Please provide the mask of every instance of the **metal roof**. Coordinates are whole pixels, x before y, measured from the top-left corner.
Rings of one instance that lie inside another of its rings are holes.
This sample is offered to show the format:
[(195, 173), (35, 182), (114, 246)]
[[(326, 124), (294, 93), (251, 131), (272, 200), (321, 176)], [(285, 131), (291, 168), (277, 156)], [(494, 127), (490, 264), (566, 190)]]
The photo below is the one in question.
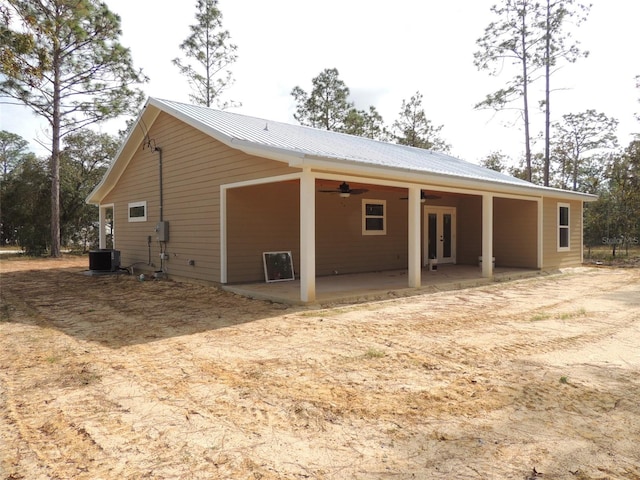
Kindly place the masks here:
[(115, 185), (134, 154), (136, 149), (143, 141), (147, 130), (160, 112), (165, 112), (229, 146), (249, 154), (286, 162), (291, 166), (301, 168), (306, 166), (338, 171), (376, 171), (376, 175), (416, 180), (420, 183), (430, 183), (437, 179), (437, 185), (462, 186), (505, 193), (594, 201), (598, 196), (540, 186), (460, 159), (443, 153), (298, 125), (294, 125), (255, 117), (167, 100), (150, 98), (101, 181), (87, 198), (87, 203), (98, 204)]
[(284, 123), (172, 101), (152, 98), (149, 103), (163, 110), (168, 111), (188, 122), (214, 135), (218, 133), (219, 139), (241, 150), (241, 145), (251, 145), (255, 148), (284, 151), (301, 157), (314, 157), (340, 161), (367, 166), (372, 166), (451, 176), (477, 180), (482, 180), (526, 187), (535, 186), (529, 182), (491, 170), (446, 154), (429, 150), (378, 141), (361, 137), (303, 126)]

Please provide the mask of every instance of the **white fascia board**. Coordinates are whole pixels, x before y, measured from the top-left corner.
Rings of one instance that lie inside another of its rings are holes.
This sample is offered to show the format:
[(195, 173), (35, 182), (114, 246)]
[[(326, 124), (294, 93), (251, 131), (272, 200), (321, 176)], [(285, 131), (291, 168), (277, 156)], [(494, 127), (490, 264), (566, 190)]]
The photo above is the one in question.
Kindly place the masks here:
[(249, 180), (247, 180), (220, 185), (220, 189), (223, 190), (245, 187), (250, 186), (262, 185), (282, 182), (294, 180), (299, 180), (302, 173), (294, 173), (270, 177), (261, 177)]

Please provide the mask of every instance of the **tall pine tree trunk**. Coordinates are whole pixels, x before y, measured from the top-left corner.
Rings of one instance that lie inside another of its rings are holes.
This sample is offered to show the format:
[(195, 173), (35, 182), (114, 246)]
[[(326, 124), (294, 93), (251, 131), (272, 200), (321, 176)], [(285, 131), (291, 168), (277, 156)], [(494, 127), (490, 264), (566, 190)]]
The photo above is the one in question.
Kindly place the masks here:
[[(207, 25), (206, 30), (206, 64), (205, 68), (206, 84), (206, 106), (211, 107), (212, 96), (211, 91), (211, 84), (212, 78), (210, 60), (210, 54), (211, 56), (210, 48), (210, 44), (211, 40), (210, 35), (210, 30)], [(209, 7), (207, 4), (207, 17), (210, 13)]]
[(52, 146), (50, 164), (51, 188), (51, 241), (50, 256), (54, 258), (61, 258), (60, 217), (60, 146), (61, 124), (60, 111), (61, 105), (61, 94), (60, 90), (61, 86), (61, 56), (59, 46), (55, 44), (53, 58), (53, 71), (54, 75), (53, 84), (52, 127)]
[(526, 171), (526, 180), (531, 182), (532, 178), (532, 165), (531, 158), (530, 135), (529, 118), (528, 95), (528, 75), (526, 49), (526, 10), (522, 16), (522, 29), (521, 34), (522, 52), (523, 86), (524, 116), (525, 138), (525, 149)]
[(550, 7), (550, 0), (547, 0), (546, 21), (546, 33), (545, 37), (546, 41), (545, 50), (545, 79), (546, 83), (545, 88), (545, 146), (544, 169), (544, 186), (549, 186), (550, 180), (550, 53), (551, 43), (550, 18), (551, 14)]

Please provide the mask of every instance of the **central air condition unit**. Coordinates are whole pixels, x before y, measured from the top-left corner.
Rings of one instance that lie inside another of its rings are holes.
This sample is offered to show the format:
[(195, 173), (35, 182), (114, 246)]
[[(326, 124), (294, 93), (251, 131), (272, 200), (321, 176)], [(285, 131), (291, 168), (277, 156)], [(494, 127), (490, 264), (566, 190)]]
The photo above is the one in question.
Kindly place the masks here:
[(102, 272), (116, 272), (120, 267), (120, 251), (111, 249), (100, 249), (100, 250), (89, 251), (89, 268), (91, 271)]

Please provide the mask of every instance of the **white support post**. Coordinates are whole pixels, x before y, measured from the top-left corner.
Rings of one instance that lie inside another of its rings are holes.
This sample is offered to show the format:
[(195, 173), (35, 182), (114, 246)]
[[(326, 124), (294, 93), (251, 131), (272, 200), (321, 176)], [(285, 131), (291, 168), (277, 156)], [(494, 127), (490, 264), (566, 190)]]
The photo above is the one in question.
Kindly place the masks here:
[(482, 277), (489, 278), (493, 277), (493, 198), (494, 198), (492, 194), (484, 194), (482, 198)]
[(420, 188), (416, 186), (408, 187), (408, 287), (417, 288), (421, 286), (421, 254), (420, 233), (421, 215)]
[(227, 239), (227, 188), (221, 185), (220, 190), (220, 283), (226, 284), (228, 280), (228, 261), (227, 254), (228, 256)]
[(106, 208), (99, 204), (99, 249), (106, 249), (106, 228), (105, 209)]
[(544, 202), (542, 197), (537, 200), (537, 211), (538, 217), (537, 222), (538, 226), (537, 231), (537, 268), (542, 270), (543, 266), (543, 248), (544, 230)]
[(305, 170), (300, 177), (300, 298), (302, 302), (313, 302), (316, 298), (316, 269), (315, 214), (315, 176)]
[(580, 263), (582, 264), (584, 261), (584, 206), (584, 202), (580, 202), (580, 217), (579, 215), (580, 222), (580, 226), (581, 252), (581, 256)]

